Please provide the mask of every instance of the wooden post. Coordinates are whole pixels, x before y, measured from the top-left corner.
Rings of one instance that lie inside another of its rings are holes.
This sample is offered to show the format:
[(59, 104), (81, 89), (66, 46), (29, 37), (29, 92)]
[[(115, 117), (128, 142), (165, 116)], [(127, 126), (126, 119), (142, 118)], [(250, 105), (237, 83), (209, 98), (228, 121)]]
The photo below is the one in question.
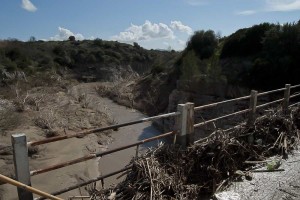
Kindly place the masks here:
[(176, 143), (180, 145), (184, 148), (186, 147), (186, 128), (187, 110), (187, 106), (184, 104), (178, 104), (177, 109), (178, 112), (180, 112), (180, 114), (177, 118), (176, 116), (176, 122), (175, 127), (177, 132), (176, 133)]
[(194, 103), (188, 103), (184, 104), (178, 104), (177, 111), (181, 113), (177, 118), (176, 123), (177, 134), (176, 137), (176, 143), (181, 145), (184, 148), (186, 148), (186, 146), (193, 143), (194, 141)]
[(288, 110), (290, 95), (290, 89), (291, 85), (290, 84), (286, 84), (285, 87), (284, 94), (284, 98), (282, 107), (284, 112), (286, 112)]
[(188, 102), (187, 104), (186, 102), (187, 110), (187, 122), (186, 120), (187, 125), (186, 129), (187, 135), (187, 145), (189, 145), (193, 144), (195, 139), (194, 132), (194, 103)]
[[(14, 163), (16, 180), (26, 185), (31, 186), (30, 173), (29, 167), (28, 152), (26, 136), (25, 134), (15, 134), (11, 136), (11, 138), (13, 150)], [(18, 192), (19, 200), (33, 200), (33, 194), (30, 192), (21, 188), (17, 188)]]
[(249, 114), (248, 121), (248, 125), (253, 125), (255, 120), (256, 109), (257, 101), (257, 91), (253, 90), (251, 92), (250, 99)]

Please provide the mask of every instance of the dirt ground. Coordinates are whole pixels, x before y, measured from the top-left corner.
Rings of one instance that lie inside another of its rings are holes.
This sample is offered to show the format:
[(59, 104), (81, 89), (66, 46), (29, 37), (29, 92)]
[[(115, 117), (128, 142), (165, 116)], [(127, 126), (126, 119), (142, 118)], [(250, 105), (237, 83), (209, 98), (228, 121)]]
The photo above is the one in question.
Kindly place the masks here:
[[(300, 151), (298, 150), (294, 152), (294, 154), (289, 156), (288, 160), (282, 160), (282, 163), (279, 169), (284, 169), (284, 171), (272, 172), (267, 172), (253, 173), (253, 178), (251, 181), (245, 180), (241, 182), (233, 182), (227, 191), (231, 191), (235, 192), (239, 194), (242, 200), (296, 200), (300, 199)], [(263, 166), (256, 170), (266, 169), (267, 167)]]
[[(45, 95), (39, 106), (38, 110), (27, 104), (25, 110), (16, 114), (22, 119), (14, 128), (1, 132), (0, 137), (0, 148), (3, 152), (0, 151), (0, 173), (12, 176), (14, 173), (13, 168), (12, 153), (9, 149), (11, 135), (15, 133), (25, 133), (29, 141), (42, 139), (48, 134), (69, 134), (81, 130), (139, 119), (146, 116), (135, 110), (115, 104), (110, 100), (99, 96), (97, 90), (98, 83), (83, 83), (71, 87), (64, 91), (59, 90), (56, 88), (47, 88), (47, 93), (43, 87), (43, 93), (39, 92), (38, 94), (33, 91), (41, 91), (36, 88), (30, 91), (30, 95)], [(30, 159), (30, 170), (43, 168), (47, 166), (55, 164), (80, 157), (90, 153), (99, 152), (114, 148), (159, 134), (159, 132), (152, 127), (150, 122), (122, 128), (117, 131), (111, 132), (103, 132), (89, 135), (82, 138), (74, 138), (39, 146), (38, 152), (32, 155)], [(120, 169), (126, 165), (135, 154), (135, 148), (131, 148), (102, 158), (88, 161), (68, 167), (32, 177), (32, 185), (42, 190), (50, 193), (85, 180)], [(0, 187), (0, 194), (3, 200), (13, 200), (17, 199), (17, 193), (15, 187), (5, 184)], [(71, 191), (60, 196), (64, 198), (75, 195), (82, 195), (87, 194), (83, 187), (77, 190)], [(108, 186), (116, 181), (116, 176), (105, 180), (105, 185)], [(146, 148), (154, 143), (140, 149)]]
[[(105, 126), (112, 123), (109, 114), (101, 104), (97, 104), (93, 99), (98, 97), (97, 93), (93, 93), (94, 87), (93, 85), (88, 86), (83, 89), (79, 84), (66, 90), (56, 87), (36, 87), (29, 90), (28, 95), (24, 93), (20, 97), (25, 101), (23, 110), (19, 111), (15, 111), (15, 102), (3, 99), (1, 107), (3, 111), (9, 110), (9, 112), (1, 112), (8, 116), (2, 118), (1, 123), (10, 125), (1, 130), (0, 139), (0, 172), (11, 177), (14, 173), (13, 169), (12, 152), (10, 146), (10, 139), (12, 134), (17, 133), (25, 133), (28, 141), (33, 141), (60, 134), (69, 134), (78, 131), (96, 127)], [(37, 169), (79, 157), (93, 152), (106, 150), (108, 144), (113, 140), (108, 132), (103, 133), (92, 134), (82, 138), (75, 138), (46, 145), (39, 146), (37, 152), (34, 152), (30, 159), (30, 169)], [(53, 191), (66, 185), (70, 185), (89, 178), (94, 177), (99, 175), (97, 159), (88, 162), (79, 164), (66, 170), (62, 170), (58, 173), (52, 172), (32, 177), (32, 185), (46, 191)], [(7, 185), (1, 185), (0, 192), (4, 199), (16, 199), (16, 191), (14, 187)]]

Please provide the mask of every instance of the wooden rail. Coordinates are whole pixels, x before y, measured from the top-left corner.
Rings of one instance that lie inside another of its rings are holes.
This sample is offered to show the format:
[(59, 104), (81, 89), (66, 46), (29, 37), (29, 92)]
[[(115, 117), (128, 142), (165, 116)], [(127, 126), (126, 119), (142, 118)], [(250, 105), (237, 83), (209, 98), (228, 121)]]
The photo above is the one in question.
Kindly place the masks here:
[[(256, 116), (256, 109), (262, 108), (277, 103), (282, 103), (282, 110), (287, 111), (290, 106), (299, 105), (299, 102), (290, 105), (288, 101), (292, 98), (299, 97), (299, 93), (290, 94), (291, 89), (298, 88), (300, 87), (300, 85), (291, 86), (290, 84), (286, 84), (284, 88), (258, 93), (254, 90), (252, 90), (250, 95), (223, 101), (195, 107), (193, 103), (179, 104), (177, 108), (177, 112), (175, 112), (159, 115), (125, 123), (83, 131), (78, 133), (54, 137), (38, 141), (26, 142), (26, 137), (21, 140), (21, 143), (16, 142), (19, 136), (15, 135), (16, 138), (12, 140), (12, 145), (14, 149), (14, 160), (15, 168), (21, 171), (16, 170), (16, 176), (19, 181), (19, 177), (23, 177), (21, 181), (23, 184), (30, 185), (30, 176), (32, 176), (47, 172), (78, 163), (98, 157), (102, 157), (109, 154), (136, 146), (138, 151), (139, 145), (168, 136), (174, 135), (174, 141), (184, 148), (189, 145), (194, 143), (194, 128), (200, 127), (213, 122), (240, 114), (248, 113), (248, 118), (247, 125), (252, 126)], [(27, 170), (29, 165), (28, 161), (22, 153), (28, 146), (35, 146), (62, 140), (70, 138), (89, 134), (112, 129), (116, 129), (127, 126), (159, 119), (168, 117), (175, 117), (176, 121), (173, 131), (143, 140), (127, 145), (103, 152), (92, 154), (44, 168), (31, 171)], [(245, 100), (250, 99), (249, 109), (241, 110), (201, 122), (197, 124), (194, 124), (194, 112), (205, 109), (214, 107), (222, 104), (235, 102)], [(98, 181), (129, 169), (131, 167), (128, 167), (88, 181), (80, 184), (63, 189), (51, 194), (58, 195), (74, 189), (85, 184), (87, 184)], [(257, 105), (257, 98), (266, 95), (272, 94), (280, 91), (284, 91), (284, 98), (283, 98), (259, 105)], [(19, 199), (26, 200), (33, 200), (30, 196), (26, 198), (19, 193)], [(29, 175), (24, 176), (24, 174), (30, 174)], [(25, 168), (26, 173), (23, 172)]]
[(245, 96), (237, 98), (232, 99), (219, 102), (209, 104), (196, 107), (195, 106), (195, 111), (198, 110), (208, 108), (214, 107), (222, 104), (235, 102), (248, 99), (250, 98), (250, 94), (249, 96)]

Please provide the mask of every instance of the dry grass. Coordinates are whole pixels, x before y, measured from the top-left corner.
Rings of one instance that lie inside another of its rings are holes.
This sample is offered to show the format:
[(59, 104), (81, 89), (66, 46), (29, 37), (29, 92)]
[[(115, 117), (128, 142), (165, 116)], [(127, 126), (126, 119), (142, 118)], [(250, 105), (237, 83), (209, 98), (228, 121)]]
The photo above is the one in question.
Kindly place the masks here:
[(34, 120), (35, 125), (44, 130), (46, 137), (52, 137), (58, 135), (58, 133), (55, 129), (58, 125), (59, 123), (59, 119), (55, 110), (53, 109), (43, 109), (40, 113)]
[(286, 115), (279, 110), (272, 110), (267, 115), (257, 119), (254, 126), (250, 126), (243, 125), (226, 133), (220, 130), (217, 131), (209, 137), (193, 145), (186, 149), (182, 149), (178, 146), (170, 145), (162, 145), (149, 151), (141, 157), (131, 161), (132, 168), (123, 182), (119, 183), (115, 188), (97, 190), (96, 188), (90, 191), (95, 199), (108, 199), (112, 194), (116, 196), (116, 199), (155, 199), (159, 200), (164, 199), (200, 199), (205, 194), (211, 194), (222, 189), (227, 183), (236, 178), (236, 170), (247, 171), (252, 168), (253, 164), (248, 164), (244, 161), (257, 161), (264, 160), (270, 156), (277, 155), (282, 155), (284, 158), (298, 146), (299, 142), (300, 108), (292, 110), (290, 114)]
[(20, 123), (20, 116), (19, 114), (15, 112), (15, 108), (11, 102), (6, 100), (0, 99), (0, 133), (2, 134), (6, 133), (3, 131), (8, 130), (9, 130), (17, 127)]

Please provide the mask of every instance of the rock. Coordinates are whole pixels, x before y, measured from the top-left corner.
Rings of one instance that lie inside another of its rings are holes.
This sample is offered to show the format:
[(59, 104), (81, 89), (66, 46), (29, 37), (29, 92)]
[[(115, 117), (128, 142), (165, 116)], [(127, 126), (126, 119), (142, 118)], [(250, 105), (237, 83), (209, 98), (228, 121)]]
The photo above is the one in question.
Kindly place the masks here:
[(229, 192), (222, 192), (215, 194), (215, 199), (218, 200), (241, 200), (241, 198), (239, 194), (231, 191), (227, 191)]
[(112, 192), (108, 198), (110, 200), (114, 200), (116, 197), (116, 192), (113, 192), (113, 194)]

